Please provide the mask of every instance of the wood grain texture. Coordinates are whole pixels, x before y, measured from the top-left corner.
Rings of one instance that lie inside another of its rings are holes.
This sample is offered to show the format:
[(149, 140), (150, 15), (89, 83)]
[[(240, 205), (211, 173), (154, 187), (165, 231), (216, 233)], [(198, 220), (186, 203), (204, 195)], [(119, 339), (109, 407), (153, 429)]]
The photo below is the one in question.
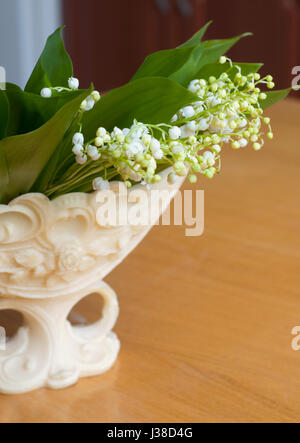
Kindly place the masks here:
[(299, 272), (300, 250), (299, 221), (300, 105), (295, 101), (289, 100), (275, 106), (270, 113), (276, 135), (275, 140), (267, 144), (262, 152), (256, 153), (248, 149), (236, 153), (228, 148), (224, 156), (222, 175), (214, 180), (202, 182), (206, 193), (206, 231), (201, 238), (188, 238), (184, 236), (184, 228), (156, 227), (128, 259), (109, 276), (108, 281), (118, 293), (121, 306), (121, 315), (116, 329), (122, 342), (122, 349), (117, 365), (106, 375), (82, 381), (72, 388), (57, 392), (42, 390), (27, 395), (11, 397), (0, 396), (0, 422), (272, 422), (300, 422), (300, 353), (291, 349), (291, 329), (300, 323)]

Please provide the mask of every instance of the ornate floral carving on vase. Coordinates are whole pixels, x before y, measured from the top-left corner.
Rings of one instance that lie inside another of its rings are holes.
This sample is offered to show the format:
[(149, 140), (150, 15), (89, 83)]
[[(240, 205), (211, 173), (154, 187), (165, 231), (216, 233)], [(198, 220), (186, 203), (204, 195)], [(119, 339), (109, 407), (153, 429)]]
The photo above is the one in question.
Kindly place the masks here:
[[(7, 206), (0, 206), (0, 291), (5, 294), (32, 297), (40, 297), (44, 292), (47, 297), (52, 290), (51, 296), (66, 293), (70, 285), (79, 287), (89, 282), (103, 278), (128, 255), (150, 229), (150, 225), (137, 226), (126, 224), (122, 226), (102, 225), (97, 218), (97, 211), (99, 207), (97, 200), (97, 193), (91, 194), (76, 193), (65, 195), (51, 202), (44, 196), (40, 194), (29, 194), (19, 197)], [(116, 182), (112, 188), (118, 200), (119, 186)], [(177, 184), (174, 193), (181, 184)]]

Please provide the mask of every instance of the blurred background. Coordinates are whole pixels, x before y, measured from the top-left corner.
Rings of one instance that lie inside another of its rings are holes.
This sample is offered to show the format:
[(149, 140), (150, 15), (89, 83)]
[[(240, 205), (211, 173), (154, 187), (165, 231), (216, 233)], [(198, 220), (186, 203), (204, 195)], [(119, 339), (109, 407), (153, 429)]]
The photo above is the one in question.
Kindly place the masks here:
[(159, 50), (177, 46), (188, 38), (210, 19), (214, 21), (207, 34), (206, 38), (226, 38), (248, 31), (254, 32), (254, 37), (245, 38), (229, 53), (235, 61), (265, 62), (264, 72), (274, 74), (278, 87), (288, 87), (292, 78), (292, 67), (300, 65), (300, 0), (98, 0), (0, 0), (0, 64), (7, 69), (7, 80), (24, 86), (43, 47), (47, 36), (56, 28), (63, 24), (67, 25), (64, 33), (66, 44), (74, 62), (75, 74), (80, 78), (82, 87), (87, 87), (92, 80), (98, 89), (104, 91), (122, 85), (130, 79), (148, 53)]

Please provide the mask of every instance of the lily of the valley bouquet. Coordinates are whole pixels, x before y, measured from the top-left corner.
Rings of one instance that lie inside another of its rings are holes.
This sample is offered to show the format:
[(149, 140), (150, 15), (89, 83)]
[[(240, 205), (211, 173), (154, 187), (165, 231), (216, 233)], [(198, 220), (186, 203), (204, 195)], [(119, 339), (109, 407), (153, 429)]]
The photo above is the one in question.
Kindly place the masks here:
[(225, 145), (240, 149), (250, 146), (257, 152), (263, 147), (265, 137), (273, 139), (270, 118), (264, 115), (264, 109), (287, 95), (289, 90), (271, 91), (275, 86), (271, 75), (262, 78), (258, 72), (262, 64), (234, 63), (224, 55), (231, 47), (248, 34), (225, 40), (202, 41), (207, 25), (186, 43), (175, 49), (160, 51), (149, 56), (129, 83), (102, 96), (91, 86), (89, 90), (79, 90), (79, 82), (74, 76), (71, 60), (64, 48), (60, 29), (50, 36), (43, 52), (24, 90), (15, 85), (7, 83), (6, 90), (0, 92), (0, 203), (5, 204), (20, 195), (30, 192), (42, 193), (51, 199), (67, 193), (108, 189), (112, 180), (124, 181), (128, 188), (138, 182), (148, 186), (161, 181), (161, 172), (167, 168), (172, 168), (167, 180), (174, 184), (178, 177), (188, 175), (191, 183), (195, 183), (199, 174), (210, 179), (220, 172), (222, 150)]

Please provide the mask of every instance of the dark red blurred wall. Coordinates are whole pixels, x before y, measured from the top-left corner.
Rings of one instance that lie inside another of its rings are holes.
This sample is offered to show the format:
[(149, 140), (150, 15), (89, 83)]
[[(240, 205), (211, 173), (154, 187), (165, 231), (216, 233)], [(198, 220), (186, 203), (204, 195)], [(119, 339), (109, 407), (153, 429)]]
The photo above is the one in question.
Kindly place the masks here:
[(64, 8), (65, 22), (67, 26), (65, 34), (66, 42), (74, 63), (76, 71), (79, 75), (84, 86), (88, 85), (92, 79), (100, 90), (106, 90), (123, 84), (128, 81), (134, 74), (146, 55), (160, 49), (174, 47), (189, 38), (192, 33), (205, 22), (205, 12), (202, 1), (196, 0), (187, 0), (193, 7), (191, 15), (183, 16), (178, 7), (176, 0), (162, 1), (171, 7), (164, 12), (158, 6), (156, 0), (64, 0)]
[(294, 0), (88, 0), (64, 0), (64, 20), (67, 26), (65, 33), (66, 43), (74, 62), (76, 75), (80, 77), (82, 86), (88, 86), (92, 80), (98, 89), (107, 90), (125, 83), (130, 79), (147, 54), (160, 49), (174, 47), (187, 39), (206, 22), (211, 19), (215, 21), (207, 33), (207, 38), (225, 38), (248, 31), (254, 32), (254, 37), (245, 38), (230, 54), (236, 61), (254, 61), (265, 62), (265, 72), (271, 73), (277, 78), (277, 86), (285, 87), (290, 84), (292, 67), (300, 64), (300, 0)]
[(214, 24), (207, 34), (207, 38), (225, 38), (248, 31), (253, 32), (254, 36), (245, 38), (235, 47), (231, 50), (230, 54), (234, 60), (248, 62), (262, 62), (266, 64), (262, 72), (274, 75), (278, 88), (284, 88), (291, 84), (292, 67), (300, 65), (300, 1), (296, 0), (229, 0), (225, 1), (215, 0), (206, 1), (207, 15), (214, 19)]

